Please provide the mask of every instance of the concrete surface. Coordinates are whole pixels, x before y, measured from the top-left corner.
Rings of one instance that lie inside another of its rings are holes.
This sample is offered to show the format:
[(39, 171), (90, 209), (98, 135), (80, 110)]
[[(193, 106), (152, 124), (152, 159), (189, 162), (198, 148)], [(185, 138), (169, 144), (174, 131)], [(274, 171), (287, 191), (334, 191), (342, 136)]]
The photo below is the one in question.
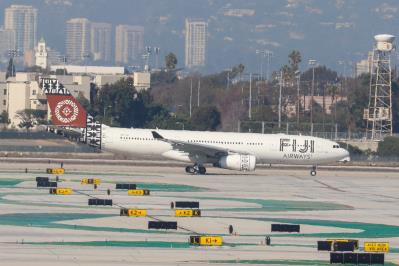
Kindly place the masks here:
[[(329, 265), (329, 253), (316, 251), (317, 241), (329, 238), (350, 238), (359, 239), (361, 248), (364, 241), (386, 241), (390, 243), (391, 251), (386, 256), (387, 266), (399, 262), (399, 213), (398, 202), (399, 172), (347, 171), (319, 170), (317, 177), (311, 177), (308, 170), (294, 169), (261, 169), (251, 173), (245, 173), (209, 168), (206, 176), (187, 175), (181, 167), (140, 166), (88, 164), (65, 163), (66, 174), (60, 177), (59, 187), (72, 187), (75, 193), (67, 196), (49, 195), (48, 189), (36, 189), (35, 176), (53, 176), (45, 174), (45, 168), (59, 166), (55, 164), (16, 162), (0, 162), (0, 265), (222, 265), (240, 264), (251, 265)], [(199, 201), (203, 217), (175, 217), (169, 203), (178, 200)], [(194, 234), (213, 234), (222, 236), (225, 244), (221, 247), (195, 247), (188, 245), (188, 237)], [(114, 190), (116, 182), (137, 183), (140, 187), (152, 189), (151, 195), (140, 197), (128, 196), (126, 191)], [(178, 222), (179, 229), (175, 231), (147, 230), (147, 222), (155, 219)], [(271, 232), (271, 223), (296, 223), (302, 225), (300, 234)], [(147, 208), (149, 217), (121, 217), (118, 210), (122, 207)], [(117, 206), (107, 207), (87, 206), (88, 196), (113, 199)], [(84, 177), (101, 177), (102, 183), (95, 191), (91, 185), (82, 185), (79, 180)], [(264, 246), (265, 235), (271, 235), (272, 246)], [(228, 235), (228, 225), (233, 225), (235, 233)], [(105, 193), (108, 188), (112, 189), (110, 197)]]

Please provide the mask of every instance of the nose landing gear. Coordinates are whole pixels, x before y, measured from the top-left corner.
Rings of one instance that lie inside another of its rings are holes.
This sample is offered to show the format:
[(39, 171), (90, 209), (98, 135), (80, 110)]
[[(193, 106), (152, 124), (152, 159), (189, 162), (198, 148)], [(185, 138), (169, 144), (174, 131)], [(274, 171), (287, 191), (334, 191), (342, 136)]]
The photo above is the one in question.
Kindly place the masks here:
[(201, 165), (196, 164), (193, 166), (187, 166), (185, 169), (186, 173), (194, 174), (198, 174), (202, 175), (206, 174), (206, 169), (205, 167)]
[(317, 172), (317, 166), (312, 166), (312, 168), (310, 172), (311, 176), (316, 176)]

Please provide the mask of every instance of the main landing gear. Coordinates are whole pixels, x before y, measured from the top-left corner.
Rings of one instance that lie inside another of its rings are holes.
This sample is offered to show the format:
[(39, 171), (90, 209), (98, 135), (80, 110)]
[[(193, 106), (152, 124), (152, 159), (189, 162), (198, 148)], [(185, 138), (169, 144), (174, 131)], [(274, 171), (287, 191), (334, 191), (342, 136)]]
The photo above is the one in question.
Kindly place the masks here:
[(196, 164), (193, 166), (188, 166), (185, 168), (186, 172), (186, 173), (195, 174), (199, 174), (204, 175), (206, 173), (206, 169), (205, 167), (201, 165)]
[(311, 176), (316, 176), (317, 172), (316, 169), (317, 171), (317, 166), (312, 166), (312, 168), (310, 172)]

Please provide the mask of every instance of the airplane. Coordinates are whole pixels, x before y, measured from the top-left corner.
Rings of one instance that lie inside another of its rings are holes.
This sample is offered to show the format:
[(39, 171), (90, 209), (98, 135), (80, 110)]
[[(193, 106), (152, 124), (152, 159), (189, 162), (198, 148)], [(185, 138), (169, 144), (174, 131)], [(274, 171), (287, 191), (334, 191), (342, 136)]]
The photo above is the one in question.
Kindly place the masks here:
[(42, 91), (46, 94), (51, 113), (51, 119), (55, 126), (64, 128), (64, 132), (71, 131), (76, 135), (77, 130), (81, 141), (101, 150), (132, 155), (158, 155), (170, 159), (190, 163), (184, 170), (189, 174), (206, 174), (205, 164), (211, 164), (215, 167), (226, 169), (242, 171), (254, 171), (258, 163), (296, 165), (307, 165), (311, 166), (310, 174), (315, 177), (318, 165), (340, 161), (345, 162), (350, 161), (349, 152), (335, 142), (325, 139), (309, 136), (277, 134), (242, 133), (151, 129), (121, 128), (110, 127), (102, 124), (93, 118), (58, 80), (53, 78), (41, 78)]

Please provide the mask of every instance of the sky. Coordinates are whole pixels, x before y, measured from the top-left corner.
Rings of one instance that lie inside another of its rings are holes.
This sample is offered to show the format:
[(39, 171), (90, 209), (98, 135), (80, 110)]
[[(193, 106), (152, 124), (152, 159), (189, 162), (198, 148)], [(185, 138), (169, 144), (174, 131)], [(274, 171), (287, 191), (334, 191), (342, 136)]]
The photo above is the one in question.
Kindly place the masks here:
[[(0, 25), (4, 19), (4, 8), (12, 4), (26, 4), (35, 6), (39, 11), (38, 38), (44, 37), (48, 45), (64, 53), (65, 47), (65, 20), (76, 17), (85, 17), (94, 22), (108, 22), (114, 25), (123, 24), (141, 25), (145, 27), (145, 45), (160, 47), (162, 56), (172, 51), (177, 55), (180, 68), (184, 60), (184, 18), (201, 18), (208, 21), (207, 73), (230, 68), (242, 62), (250, 72), (259, 72), (261, 63), (263, 63), (263, 72), (267, 67), (266, 59), (257, 54), (255, 50), (267, 50), (273, 52), (270, 69), (275, 70), (288, 61), (287, 54), (294, 49), (299, 50), (303, 59), (301, 69), (306, 70), (308, 59), (315, 59), (321, 64), (342, 72), (351, 68), (354, 62), (364, 59), (373, 46), (373, 36), (380, 33), (399, 34), (399, 1), (393, 0), (376, 1), (372, 0), (171, 0), (12, 0), (0, 0)], [(394, 59), (398, 58), (394, 53)]]

